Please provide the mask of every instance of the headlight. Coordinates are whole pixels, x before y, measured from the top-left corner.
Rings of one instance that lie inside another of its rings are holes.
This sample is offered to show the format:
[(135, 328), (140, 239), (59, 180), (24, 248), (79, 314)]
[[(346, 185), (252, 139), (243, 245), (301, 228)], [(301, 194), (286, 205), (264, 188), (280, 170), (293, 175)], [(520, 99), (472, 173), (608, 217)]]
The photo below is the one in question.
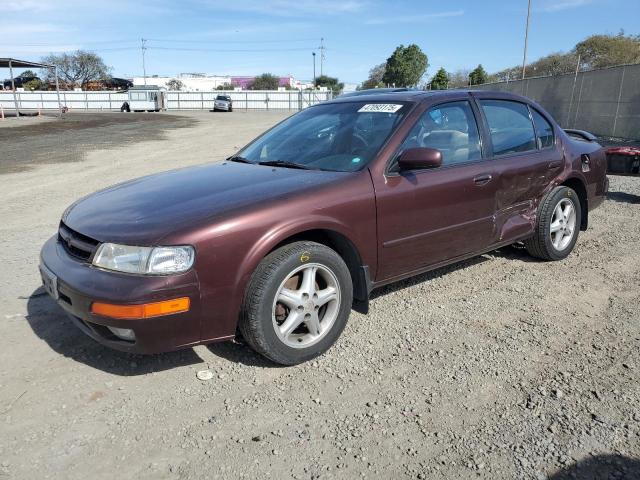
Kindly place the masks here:
[(128, 246), (109, 243), (104, 243), (97, 249), (92, 265), (111, 270), (128, 273), (160, 275), (165, 274), (181, 273), (189, 269), (193, 264), (195, 256), (193, 247), (189, 246), (155, 247), (146, 247)]

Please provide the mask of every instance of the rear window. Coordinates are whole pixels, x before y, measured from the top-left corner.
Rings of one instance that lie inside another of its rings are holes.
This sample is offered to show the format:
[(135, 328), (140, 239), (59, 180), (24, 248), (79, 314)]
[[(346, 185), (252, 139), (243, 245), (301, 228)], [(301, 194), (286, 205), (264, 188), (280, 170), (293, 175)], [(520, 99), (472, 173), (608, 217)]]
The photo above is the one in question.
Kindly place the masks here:
[(533, 119), (536, 129), (538, 145), (538, 148), (542, 149), (552, 147), (554, 144), (554, 137), (553, 128), (549, 122), (538, 112), (535, 109), (531, 109)]
[(536, 139), (533, 124), (529, 115), (529, 109), (524, 103), (502, 100), (479, 100), (489, 126), (494, 155), (498, 156), (528, 151), (536, 149)]

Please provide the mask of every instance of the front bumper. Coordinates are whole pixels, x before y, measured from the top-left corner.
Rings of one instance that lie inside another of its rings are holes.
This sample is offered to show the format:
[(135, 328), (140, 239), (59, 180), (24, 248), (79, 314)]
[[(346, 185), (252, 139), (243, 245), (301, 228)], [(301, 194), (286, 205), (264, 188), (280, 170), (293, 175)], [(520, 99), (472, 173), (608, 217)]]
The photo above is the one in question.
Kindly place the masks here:
[[(57, 277), (57, 288), (58, 298), (54, 300), (67, 312), (75, 324), (90, 337), (102, 344), (118, 350), (135, 353), (158, 353), (188, 347), (200, 342), (201, 316), (200, 291), (196, 273), (193, 269), (181, 275), (163, 276), (141, 276), (105, 271), (70, 256), (54, 236), (46, 242), (41, 251), (40, 262)], [(155, 302), (173, 299), (180, 297), (190, 297), (190, 310), (186, 312), (145, 319), (119, 320), (92, 314), (90, 308), (93, 301), (124, 305), (130, 305)], [(113, 327), (133, 330), (135, 334), (135, 341), (120, 340), (106, 327)]]
[(230, 105), (225, 103), (223, 104), (214, 104), (214, 109), (219, 110), (229, 111), (230, 107)]

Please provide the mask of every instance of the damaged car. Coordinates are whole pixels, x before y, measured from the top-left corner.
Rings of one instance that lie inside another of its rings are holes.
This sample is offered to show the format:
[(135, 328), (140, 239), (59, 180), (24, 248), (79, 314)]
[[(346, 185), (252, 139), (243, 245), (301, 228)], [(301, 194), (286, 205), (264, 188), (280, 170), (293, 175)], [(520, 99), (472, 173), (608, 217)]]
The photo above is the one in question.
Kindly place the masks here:
[(127, 352), (156, 353), (241, 337), (253, 349), (276, 363), (290, 365), (310, 360), (328, 350), (342, 334), (352, 309), (367, 313), (370, 293), (376, 288), (521, 241), (531, 255), (545, 261), (563, 260), (573, 250), (581, 231), (587, 229), (591, 211), (602, 203), (608, 188), (604, 150), (586, 134), (565, 132), (537, 103), (511, 93), (453, 90), (440, 92), (406, 91), (344, 97), (309, 107), (279, 123), (225, 161), (164, 172), (112, 186), (75, 202), (63, 213), (58, 230), (42, 248), (39, 266), (45, 288), (82, 331), (104, 345)]

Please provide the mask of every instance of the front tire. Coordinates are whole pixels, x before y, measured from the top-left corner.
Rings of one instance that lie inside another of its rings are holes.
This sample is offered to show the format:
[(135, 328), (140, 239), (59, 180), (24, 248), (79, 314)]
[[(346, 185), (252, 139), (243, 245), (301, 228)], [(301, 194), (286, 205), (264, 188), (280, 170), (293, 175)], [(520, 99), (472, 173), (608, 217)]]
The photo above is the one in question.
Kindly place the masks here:
[(242, 308), (239, 329), (246, 342), (257, 352), (279, 364), (292, 365), (304, 362), (319, 356), (332, 346), (345, 328), (352, 304), (352, 281), (348, 268), (340, 256), (333, 250), (319, 243), (303, 241), (283, 246), (266, 256), (256, 269), (249, 283)]
[(524, 242), (529, 254), (535, 257), (545, 260), (561, 260), (567, 257), (573, 249), (578, 237), (581, 221), (581, 207), (579, 199), (575, 191), (567, 186), (555, 187), (542, 201), (538, 213), (538, 220), (534, 236)]

